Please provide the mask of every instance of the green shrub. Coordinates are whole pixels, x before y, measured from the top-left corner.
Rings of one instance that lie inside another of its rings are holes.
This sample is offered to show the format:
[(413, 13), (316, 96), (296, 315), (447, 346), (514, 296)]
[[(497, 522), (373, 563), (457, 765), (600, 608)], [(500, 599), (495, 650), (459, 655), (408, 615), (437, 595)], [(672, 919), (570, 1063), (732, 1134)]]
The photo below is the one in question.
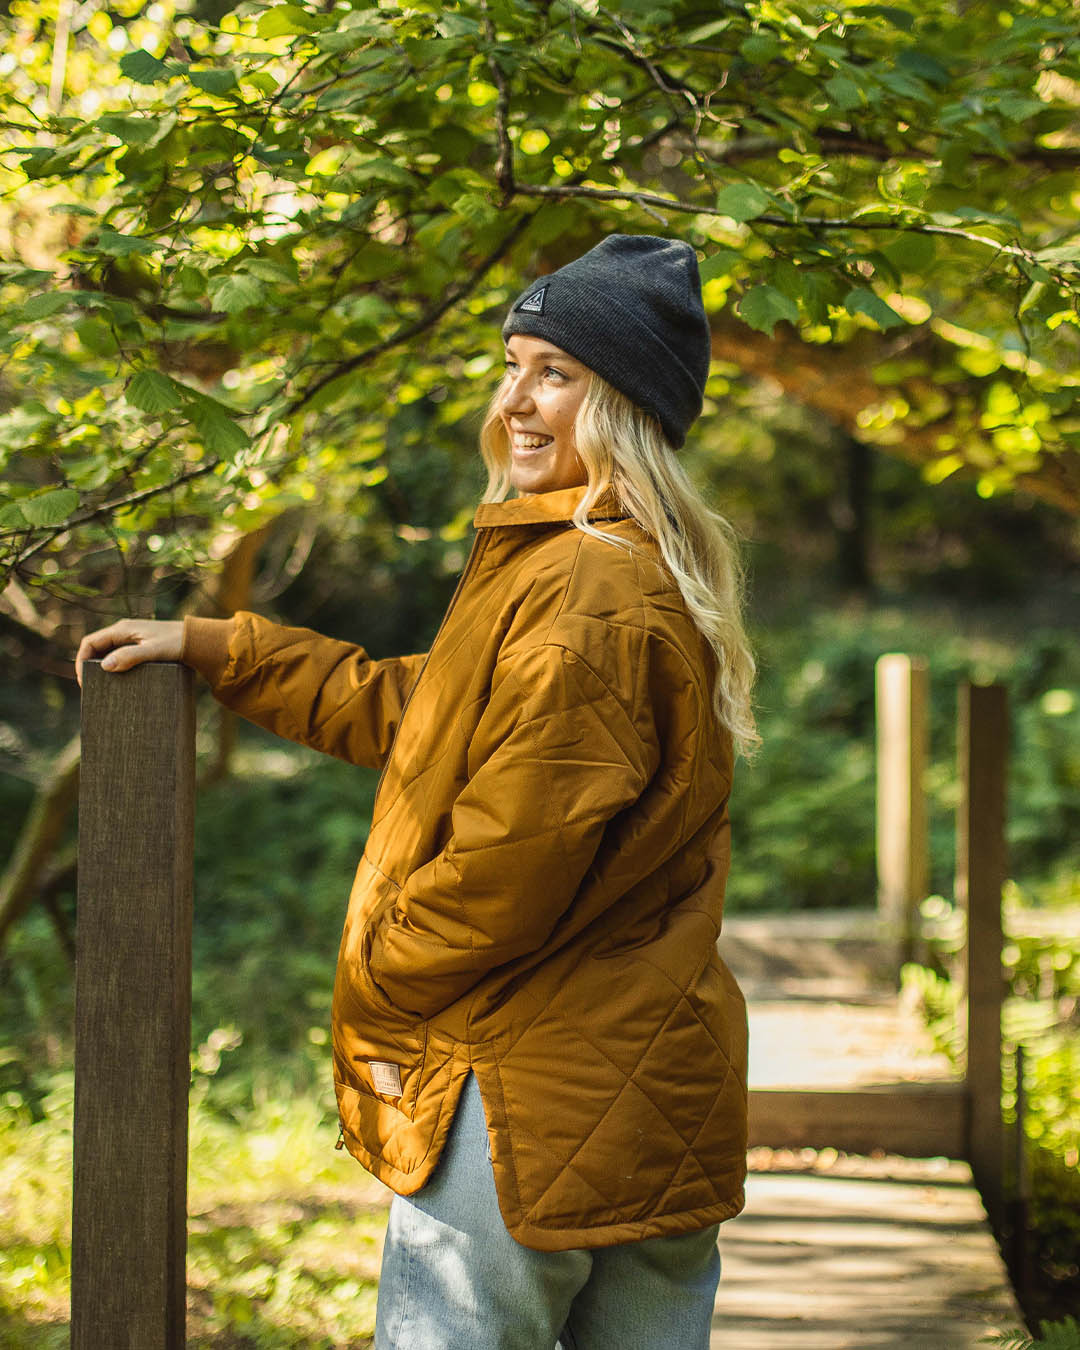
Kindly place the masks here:
[[(1080, 987), (1080, 953), (1072, 940), (1047, 936), (1013, 936), (1003, 951), (1003, 969), (1008, 988), (1003, 1010), (1002, 1110), (1006, 1126), (1015, 1125), (1017, 1106), (1015, 1045), (1024, 1045), (1024, 1138), (1031, 1185), (1027, 1238), (1035, 1281), (1032, 1304), (1053, 1314), (1080, 1306), (1080, 1035), (1075, 1015)], [(958, 1018), (961, 1001), (959, 984), (942, 972), (952, 964), (958, 937), (947, 929), (946, 939), (930, 946), (937, 968), (909, 965), (902, 972), (903, 989), (918, 1000), (936, 1046), (960, 1069), (964, 1053), (964, 1032)], [(1046, 1340), (1047, 1345), (1073, 1345), (1072, 1341)]]
[(1041, 1323), (1039, 1337), (1035, 1339), (1023, 1333), (1002, 1333), (982, 1338), (982, 1343), (998, 1346), (1003, 1350), (1080, 1350), (1080, 1326), (1071, 1316), (1065, 1318), (1063, 1322), (1051, 1323), (1045, 1321)]

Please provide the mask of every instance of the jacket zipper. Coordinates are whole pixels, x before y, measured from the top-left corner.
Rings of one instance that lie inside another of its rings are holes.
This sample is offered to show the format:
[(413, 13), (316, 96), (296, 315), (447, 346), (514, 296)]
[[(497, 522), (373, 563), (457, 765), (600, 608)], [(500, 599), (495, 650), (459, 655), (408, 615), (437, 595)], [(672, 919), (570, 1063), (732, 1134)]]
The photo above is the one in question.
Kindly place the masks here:
[(335, 1150), (341, 1150), (344, 1148), (345, 1138), (343, 1125), (339, 1119), (339, 1135), (336, 1143), (335, 1144)]
[(481, 551), (482, 532), (478, 530), (474, 535), (470, 553), (436, 634), (429, 647), (428, 652), (402, 708), (394, 738), (388, 751), (386, 760), (378, 778), (373, 803), (372, 818), (375, 819), (384, 777), (392, 756), (394, 745), (410, 703), (427, 667), (431, 655), (456, 605), (466, 581)]

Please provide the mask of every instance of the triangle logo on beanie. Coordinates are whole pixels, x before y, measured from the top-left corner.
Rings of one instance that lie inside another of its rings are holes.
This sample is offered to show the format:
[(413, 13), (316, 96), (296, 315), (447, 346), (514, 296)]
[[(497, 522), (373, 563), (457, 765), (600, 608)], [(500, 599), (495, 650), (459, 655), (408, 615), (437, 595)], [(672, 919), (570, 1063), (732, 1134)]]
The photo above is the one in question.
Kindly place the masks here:
[(548, 287), (544, 286), (529, 295), (517, 305), (517, 312), (543, 314), (546, 294)]

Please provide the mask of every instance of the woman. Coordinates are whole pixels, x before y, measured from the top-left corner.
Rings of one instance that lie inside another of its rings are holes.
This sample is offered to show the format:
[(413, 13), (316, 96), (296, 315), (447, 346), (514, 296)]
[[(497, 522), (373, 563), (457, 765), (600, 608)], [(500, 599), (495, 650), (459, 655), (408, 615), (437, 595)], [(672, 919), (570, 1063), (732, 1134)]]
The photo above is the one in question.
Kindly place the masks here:
[(612, 235), (581, 258), (527, 288), (504, 323), (508, 365), (480, 438), (490, 476), (469, 561), (429, 654), (374, 661), (361, 648), (241, 612), (228, 621), (120, 622), (85, 638), (77, 656), (118, 672), (148, 659), (181, 659), (200, 671), (222, 703), (286, 737), (383, 772), (344, 927), (333, 1000), (334, 1061), (342, 1144), (393, 1191), (377, 1313), (376, 1350), (553, 1350), (690, 1350), (707, 1345), (718, 1273), (717, 1224), (742, 1208), (746, 1134), (746, 1033), (744, 1000), (716, 951), (729, 849), (728, 804), (734, 749), (755, 739), (748, 697), (754, 668), (741, 627), (737, 565), (726, 527), (699, 500), (675, 457), (701, 407), (711, 347), (694, 251), (686, 244), (650, 236)]

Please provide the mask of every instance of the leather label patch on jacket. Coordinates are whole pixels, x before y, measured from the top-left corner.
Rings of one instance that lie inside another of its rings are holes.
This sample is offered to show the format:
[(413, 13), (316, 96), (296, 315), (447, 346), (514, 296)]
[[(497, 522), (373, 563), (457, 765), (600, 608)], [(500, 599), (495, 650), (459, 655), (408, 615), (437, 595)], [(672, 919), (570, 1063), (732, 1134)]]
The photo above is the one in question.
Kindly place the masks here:
[(398, 1064), (382, 1061), (370, 1061), (369, 1065), (375, 1090), (380, 1094), (392, 1096), (402, 1096), (402, 1089), (400, 1071)]

